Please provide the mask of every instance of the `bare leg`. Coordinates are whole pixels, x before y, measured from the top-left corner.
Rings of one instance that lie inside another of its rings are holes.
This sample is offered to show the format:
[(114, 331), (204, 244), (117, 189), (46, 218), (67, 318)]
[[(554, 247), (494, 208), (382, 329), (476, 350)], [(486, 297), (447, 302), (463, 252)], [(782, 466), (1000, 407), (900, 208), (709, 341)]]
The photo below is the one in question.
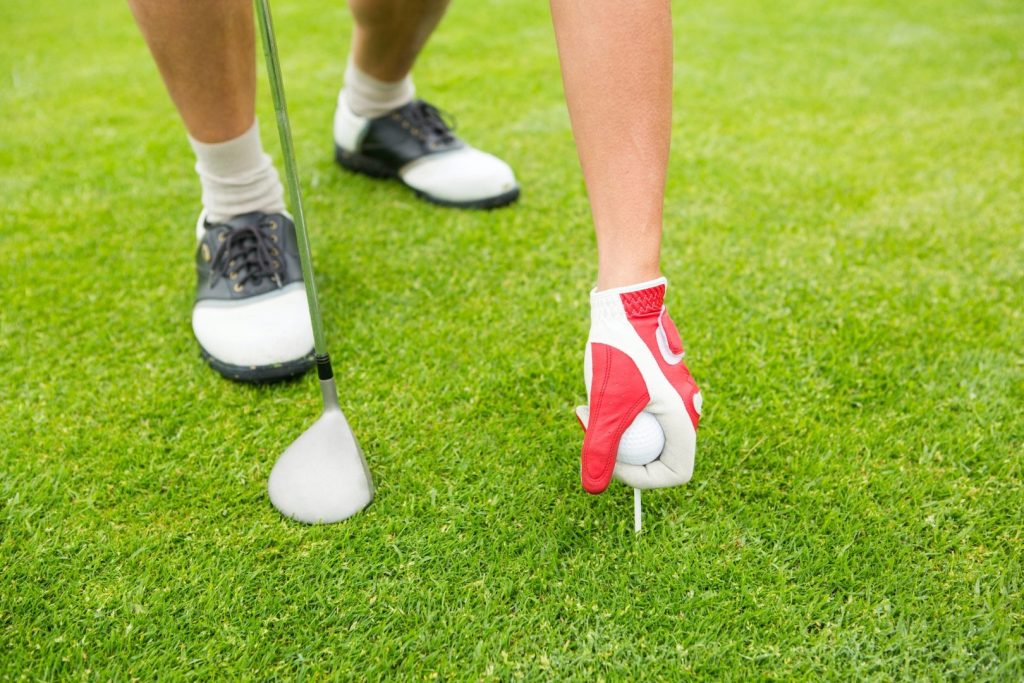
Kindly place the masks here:
[(402, 80), (409, 73), (416, 58), (428, 38), (441, 19), (450, 0), (349, 0), (349, 5), (355, 20), (352, 54), (353, 60), (359, 69), (380, 81), (395, 82)]
[(156, 62), (169, 93), (192, 138), (205, 143), (217, 143), (235, 138), (248, 130), (254, 122), (256, 82), (253, 8), (250, 0), (127, 0)]
[[(591, 293), (591, 327), (584, 357), (584, 374), (590, 410), (576, 410), (587, 430), (581, 454), (581, 482), (590, 493), (603, 492), (613, 476), (637, 489), (673, 486), (687, 482), (692, 475), (698, 425), (702, 403), (699, 391), (682, 358), (682, 341), (664, 306), (666, 282), (658, 276), (664, 193), (671, 133), (672, 31), (669, 0), (550, 0), (559, 48), (566, 95), (595, 225), (599, 255), (598, 291)], [(659, 455), (643, 466), (618, 460), (622, 424), (632, 424), (642, 411), (656, 418), (665, 439)]]
[(672, 33), (669, 0), (550, 0), (569, 111), (595, 224), (599, 255), (598, 290), (627, 285), (658, 278), (664, 190), (670, 144), (672, 73)]

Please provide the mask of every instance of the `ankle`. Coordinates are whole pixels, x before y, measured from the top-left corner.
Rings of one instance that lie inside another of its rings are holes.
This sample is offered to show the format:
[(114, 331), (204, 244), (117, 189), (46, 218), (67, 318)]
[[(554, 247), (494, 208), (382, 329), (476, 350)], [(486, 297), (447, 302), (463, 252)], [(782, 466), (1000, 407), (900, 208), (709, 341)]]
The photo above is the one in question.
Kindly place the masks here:
[(405, 105), (414, 98), (416, 91), (410, 74), (398, 81), (390, 82), (378, 80), (360, 69), (350, 57), (346, 70), (344, 86), (342, 93), (346, 104), (357, 115), (364, 118), (376, 118)]
[(660, 268), (657, 263), (644, 265), (632, 265), (628, 264), (615, 267), (599, 268), (599, 273), (596, 288), (599, 291), (624, 287), (655, 280), (661, 276)]
[(259, 133), (258, 123), (254, 121), (251, 127), (238, 137), (220, 143), (204, 143), (188, 137), (196, 156), (196, 168), (202, 187), (202, 201), (210, 222), (222, 221), (236, 215), (257, 211), (276, 213), (284, 210), (284, 190), (270, 157), (263, 150)]

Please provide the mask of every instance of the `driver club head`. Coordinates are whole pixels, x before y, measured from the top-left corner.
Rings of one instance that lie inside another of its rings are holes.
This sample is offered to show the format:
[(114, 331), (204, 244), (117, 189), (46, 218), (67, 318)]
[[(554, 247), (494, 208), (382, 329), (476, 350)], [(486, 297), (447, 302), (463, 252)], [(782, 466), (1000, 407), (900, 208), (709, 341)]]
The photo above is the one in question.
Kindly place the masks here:
[(348, 423), (340, 409), (330, 405), (315, 423), (299, 436), (281, 455), (272, 469), (268, 484), (269, 497), (275, 508), (285, 516), (307, 524), (332, 523), (344, 520), (366, 507), (372, 500), (374, 493), (372, 478), (361, 450)]

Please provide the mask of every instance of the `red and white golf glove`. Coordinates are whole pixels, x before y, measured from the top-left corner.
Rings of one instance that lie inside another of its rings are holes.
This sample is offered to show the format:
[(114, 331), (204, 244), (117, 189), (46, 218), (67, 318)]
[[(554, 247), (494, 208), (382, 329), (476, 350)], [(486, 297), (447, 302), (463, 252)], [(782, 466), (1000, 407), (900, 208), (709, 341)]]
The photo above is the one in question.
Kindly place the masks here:
[[(649, 282), (591, 293), (592, 324), (585, 351), (584, 372), (589, 404), (589, 417), (577, 407), (577, 416), (585, 431), (581, 460), (581, 476), (583, 488), (594, 495), (605, 490), (613, 477), (632, 487), (643, 489), (669, 487), (688, 482), (692, 475), (696, 443), (696, 432), (701, 413), (701, 394), (683, 360), (683, 349), (679, 334), (664, 305), (666, 278), (659, 278)], [(665, 434), (665, 446), (659, 458), (646, 465), (632, 465), (616, 462), (620, 438), (639, 413), (645, 409), (657, 418)]]

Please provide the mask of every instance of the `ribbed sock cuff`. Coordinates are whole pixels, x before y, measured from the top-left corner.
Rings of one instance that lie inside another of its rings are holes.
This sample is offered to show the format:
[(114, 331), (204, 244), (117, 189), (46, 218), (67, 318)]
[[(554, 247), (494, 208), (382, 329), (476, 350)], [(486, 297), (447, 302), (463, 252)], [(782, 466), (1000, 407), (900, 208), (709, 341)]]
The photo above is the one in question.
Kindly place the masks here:
[(254, 121), (253, 125), (243, 134), (233, 139), (218, 143), (203, 143), (189, 136), (189, 141), (196, 156), (195, 168), (200, 178), (202, 189), (202, 202), (207, 213), (207, 219), (212, 222), (222, 221), (236, 215), (257, 211), (276, 213), (285, 209), (283, 186), (269, 155), (264, 152), (260, 137), (258, 123)]
[(398, 82), (387, 82), (376, 79), (358, 68), (350, 56), (346, 70), (342, 95), (349, 108), (357, 115), (364, 118), (373, 118), (381, 116), (410, 102), (415, 97), (415, 88), (410, 74)]

